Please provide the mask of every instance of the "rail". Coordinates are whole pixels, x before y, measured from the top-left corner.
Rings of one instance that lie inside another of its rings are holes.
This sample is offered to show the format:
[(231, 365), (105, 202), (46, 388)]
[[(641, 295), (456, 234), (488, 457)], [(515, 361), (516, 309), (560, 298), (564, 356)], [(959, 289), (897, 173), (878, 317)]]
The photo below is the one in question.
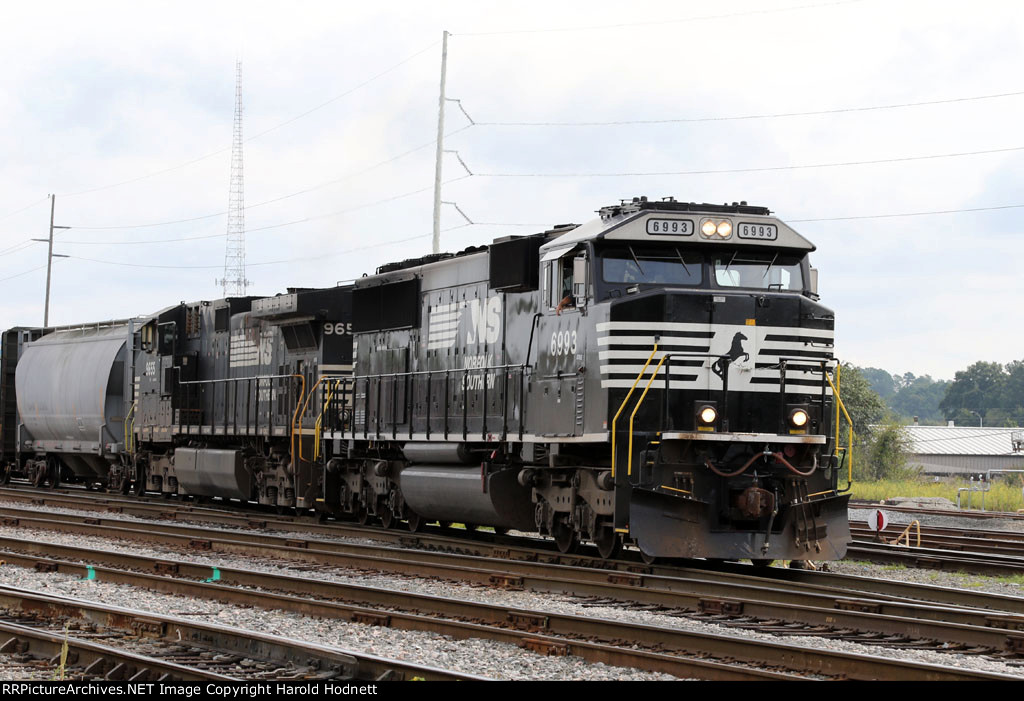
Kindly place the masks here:
[[(458, 434), (464, 442), (471, 439), (471, 433), (486, 442), (498, 434), (504, 442), (512, 433), (522, 440), (525, 430), (525, 378), (531, 366), (525, 364), (501, 365), (365, 375), (342, 379), (332, 393), (332, 400), (323, 404), (320, 418), (327, 417), (327, 423), (353, 439), (430, 440), (440, 434), (445, 441)], [(489, 410), (491, 392), (500, 395), (500, 408), (496, 413)], [(437, 403), (441, 409), (440, 416), (434, 416), (434, 402), (442, 390), (435, 385), (443, 385), (443, 401)], [(469, 413), (470, 399), (479, 399), (480, 411)], [(417, 393), (422, 396), (423, 413), (415, 414)], [(349, 387), (351, 387), (351, 417), (344, 417), (348, 405)], [(519, 415), (511, 426), (510, 413)], [(518, 391), (511, 391), (517, 379)]]

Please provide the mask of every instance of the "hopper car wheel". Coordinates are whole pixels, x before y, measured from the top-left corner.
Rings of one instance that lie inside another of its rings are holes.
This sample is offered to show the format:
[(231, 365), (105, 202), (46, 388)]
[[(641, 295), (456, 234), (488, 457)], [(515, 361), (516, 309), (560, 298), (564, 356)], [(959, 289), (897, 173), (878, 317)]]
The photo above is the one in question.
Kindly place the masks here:
[(278, 515), (285, 516), (296, 516), (296, 511), (294, 507), (287, 506), (281, 505), (276, 505), (275, 510)]
[(599, 553), (603, 559), (616, 559), (621, 552), (622, 546), (621, 540), (612, 527), (606, 526), (598, 528), (598, 531), (594, 538), (594, 542), (597, 547)]
[(564, 519), (556, 519), (553, 525), (552, 533), (557, 547), (560, 552), (564, 554), (569, 554), (575, 552), (579, 545), (579, 539), (573, 528)]
[(751, 563), (756, 567), (761, 568), (765, 568), (769, 567), (774, 563), (775, 559), (759, 558), (752, 558)]
[(500, 527), (494, 527), (493, 529), (495, 534), (498, 536), (502, 536), (507, 535), (509, 529)]
[(641, 559), (644, 563), (648, 565), (652, 565), (656, 563), (659, 557), (650, 554), (645, 551), (642, 546), (639, 546), (640, 553)]
[(37, 488), (41, 488), (45, 482), (46, 474), (46, 468), (40, 468), (37, 466), (33, 472), (32, 478), (32, 482), (33, 486)]
[(139, 475), (132, 484), (132, 493), (136, 496), (143, 496), (146, 491), (145, 479), (143, 475)]
[(361, 525), (366, 525), (369, 521), (370, 516), (368, 511), (364, 505), (360, 503), (356, 508), (355, 513), (356, 518), (357, 522)]
[(11, 478), (11, 465), (8, 464), (3, 466), (2, 470), (0, 470), (0, 484), (5, 485), (10, 484)]
[(438, 521), (438, 524), (439, 528), (444, 529), (446, 530), (451, 528), (452, 524), (452, 522), (446, 521)]
[(409, 531), (414, 532), (419, 532), (422, 528), (423, 524), (423, 520), (421, 516), (410, 509), (408, 509), (407, 524)]

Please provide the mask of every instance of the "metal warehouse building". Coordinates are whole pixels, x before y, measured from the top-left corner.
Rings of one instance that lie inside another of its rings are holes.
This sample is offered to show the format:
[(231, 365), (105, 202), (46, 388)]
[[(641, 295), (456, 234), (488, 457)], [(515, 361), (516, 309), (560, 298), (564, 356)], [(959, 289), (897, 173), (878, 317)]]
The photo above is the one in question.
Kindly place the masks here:
[(925, 474), (956, 474), (979, 473), (1000, 469), (1024, 469), (1024, 430), (1019, 428), (936, 426), (911, 425), (904, 427), (911, 446), (907, 464), (923, 466)]

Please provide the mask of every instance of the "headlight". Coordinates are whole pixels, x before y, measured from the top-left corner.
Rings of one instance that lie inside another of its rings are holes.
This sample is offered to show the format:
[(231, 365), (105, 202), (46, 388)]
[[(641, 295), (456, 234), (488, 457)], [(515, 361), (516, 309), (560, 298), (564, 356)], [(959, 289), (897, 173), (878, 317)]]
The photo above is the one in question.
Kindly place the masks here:
[(713, 424), (717, 418), (717, 411), (712, 407), (708, 406), (701, 409), (699, 416), (701, 421), (706, 424)]
[(713, 238), (726, 239), (731, 238), (733, 231), (733, 226), (731, 220), (727, 219), (719, 219), (709, 218), (702, 221), (700, 227), (701, 234), (706, 238)]
[(807, 412), (802, 409), (796, 409), (791, 412), (789, 419), (791, 423), (794, 427), (801, 428), (805, 427), (807, 425), (809, 418)]

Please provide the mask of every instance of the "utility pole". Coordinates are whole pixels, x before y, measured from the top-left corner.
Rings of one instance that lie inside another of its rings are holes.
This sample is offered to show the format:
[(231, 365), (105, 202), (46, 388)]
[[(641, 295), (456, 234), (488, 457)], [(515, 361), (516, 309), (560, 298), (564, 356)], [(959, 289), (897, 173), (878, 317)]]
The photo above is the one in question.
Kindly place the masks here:
[(447, 51), (447, 45), (449, 33), (446, 29), (443, 33), (439, 107), (438, 128), (436, 148), (435, 180), (434, 187), (433, 228), (433, 253), (440, 253), (440, 223), (441, 187), (443, 152), (444, 120)]
[(51, 281), (52, 261), (54, 257), (67, 257), (69, 256), (53, 253), (53, 238), (55, 229), (69, 229), (72, 227), (66, 226), (56, 226), (54, 223), (55, 199), (55, 195), (51, 194), (51, 212), (49, 234), (48, 239), (31, 239), (34, 241), (48, 241), (48, 249), (47, 272), (44, 313), (44, 328), (49, 326), (48, 317), (50, 298)]
[(55, 195), (51, 193), (51, 214), (49, 231), (48, 248), (47, 275), (45, 299), (44, 312), (44, 327), (48, 327), (48, 313), (50, 298), (51, 274), (53, 250), (54, 218), (55, 206)]

